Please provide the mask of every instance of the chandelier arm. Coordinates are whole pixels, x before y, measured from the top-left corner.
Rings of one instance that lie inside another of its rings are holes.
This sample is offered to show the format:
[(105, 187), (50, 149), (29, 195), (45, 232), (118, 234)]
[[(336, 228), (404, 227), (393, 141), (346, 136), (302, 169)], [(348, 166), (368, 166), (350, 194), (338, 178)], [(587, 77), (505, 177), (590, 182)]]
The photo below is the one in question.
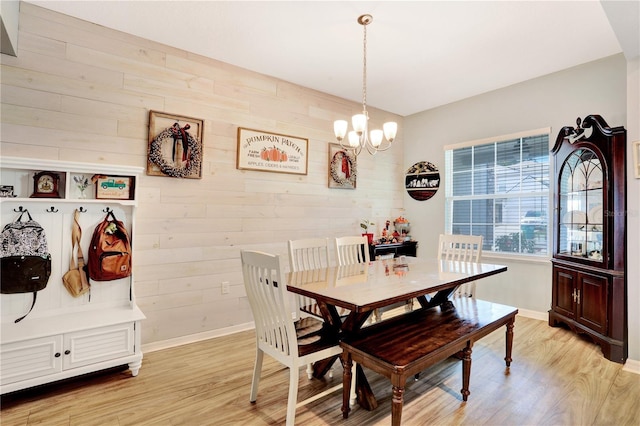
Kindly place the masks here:
[(357, 157), (360, 153), (362, 149), (362, 144), (359, 144), (358, 147), (353, 147), (349, 145), (344, 145), (341, 140), (339, 143), (342, 149), (343, 149), (348, 152), (352, 152), (354, 156), (356, 156)]
[(382, 144), (378, 147), (376, 148), (372, 148), (376, 151), (375, 152), (385, 151), (391, 148), (392, 147), (392, 143), (387, 141), (386, 144), (387, 145), (383, 148), (381, 148)]

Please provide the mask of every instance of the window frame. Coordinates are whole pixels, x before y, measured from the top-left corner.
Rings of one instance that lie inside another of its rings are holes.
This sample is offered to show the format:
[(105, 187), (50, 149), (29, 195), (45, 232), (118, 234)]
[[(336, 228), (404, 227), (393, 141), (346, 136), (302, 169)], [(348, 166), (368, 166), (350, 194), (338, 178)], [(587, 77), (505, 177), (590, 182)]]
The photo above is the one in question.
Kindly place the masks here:
[[(541, 254), (515, 252), (493, 251), (493, 247), (483, 250), (483, 257), (490, 257), (501, 258), (531, 262), (547, 262), (552, 256), (553, 227), (551, 221), (553, 217), (551, 214), (553, 205), (553, 189), (555, 185), (553, 167), (550, 153), (547, 161), (548, 179), (549, 184), (547, 191), (529, 192), (520, 192), (516, 194), (494, 193), (490, 194), (453, 196), (453, 151), (464, 148), (477, 147), (484, 145), (495, 144), (519, 139), (521, 144), (524, 138), (547, 136), (547, 149), (551, 151), (551, 127), (546, 127), (526, 131), (446, 145), (443, 148), (445, 155), (445, 212), (445, 233), (452, 233), (453, 217), (453, 201), (468, 200), (472, 203), (474, 200), (517, 199), (536, 197), (546, 197), (547, 203), (546, 213), (547, 217), (546, 244), (546, 252)], [(471, 169), (472, 176), (475, 171), (473, 163)], [(492, 225), (496, 225), (495, 212)], [(522, 229), (522, 222), (519, 223), (519, 228)]]

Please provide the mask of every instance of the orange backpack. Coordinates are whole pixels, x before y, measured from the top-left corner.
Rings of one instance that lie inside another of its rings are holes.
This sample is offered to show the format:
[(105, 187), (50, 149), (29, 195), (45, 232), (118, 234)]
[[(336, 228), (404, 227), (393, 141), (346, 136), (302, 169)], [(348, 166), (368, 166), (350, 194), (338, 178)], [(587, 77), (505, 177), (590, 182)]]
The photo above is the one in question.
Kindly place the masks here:
[(123, 223), (115, 218), (113, 211), (109, 210), (104, 220), (98, 225), (94, 231), (88, 253), (88, 268), (90, 278), (95, 281), (109, 281), (127, 277), (131, 275), (131, 261), (132, 251), (129, 236)]

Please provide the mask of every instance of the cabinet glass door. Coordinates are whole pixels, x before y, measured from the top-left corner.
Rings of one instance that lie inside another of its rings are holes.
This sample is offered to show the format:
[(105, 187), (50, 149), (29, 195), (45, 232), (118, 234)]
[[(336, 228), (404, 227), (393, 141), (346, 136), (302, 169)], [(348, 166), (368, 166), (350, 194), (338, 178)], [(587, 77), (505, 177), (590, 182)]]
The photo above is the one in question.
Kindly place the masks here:
[(588, 259), (595, 262), (603, 262), (604, 217), (603, 212), (603, 174), (602, 165), (595, 152), (589, 149), (576, 149), (565, 161), (560, 172), (559, 187), (559, 194), (560, 222), (557, 252), (560, 254)]

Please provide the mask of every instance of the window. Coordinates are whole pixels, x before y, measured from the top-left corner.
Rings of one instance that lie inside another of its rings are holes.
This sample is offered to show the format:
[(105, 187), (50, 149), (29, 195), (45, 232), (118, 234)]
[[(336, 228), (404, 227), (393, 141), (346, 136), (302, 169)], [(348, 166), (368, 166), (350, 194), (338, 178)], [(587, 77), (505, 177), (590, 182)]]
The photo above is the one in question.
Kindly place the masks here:
[(448, 233), (466, 235), (483, 235), (483, 251), (546, 256), (549, 251), (549, 224), (548, 220), (549, 202), (549, 129), (543, 129), (516, 135), (445, 147), (446, 169), (445, 191), (446, 197), (446, 211), (445, 226)]

